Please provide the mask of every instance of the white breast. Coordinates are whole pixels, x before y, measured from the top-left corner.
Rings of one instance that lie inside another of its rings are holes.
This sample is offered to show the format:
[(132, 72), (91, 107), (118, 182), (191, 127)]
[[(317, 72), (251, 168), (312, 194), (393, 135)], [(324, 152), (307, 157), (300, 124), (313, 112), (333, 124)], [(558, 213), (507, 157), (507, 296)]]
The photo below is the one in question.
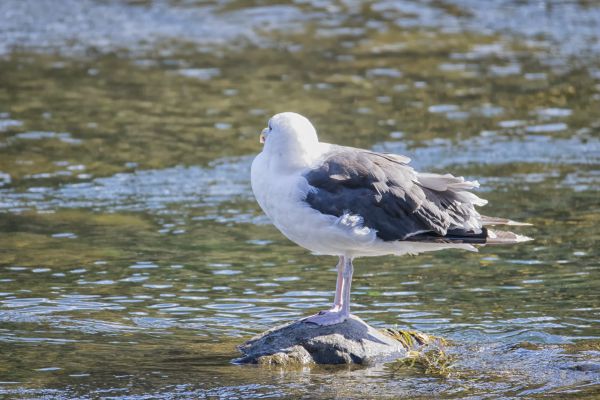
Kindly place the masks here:
[(317, 254), (342, 255), (351, 253), (353, 249), (367, 247), (373, 243), (376, 239), (375, 231), (353, 224), (353, 219), (332, 216), (323, 214), (313, 209), (304, 201), (307, 193), (310, 188), (301, 171), (289, 171), (285, 173), (277, 173), (279, 169), (272, 168), (266, 155), (262, 152), (255, 159), (252, 165), (251, 175), (252, 187), (255, 196), (260, 206), (273, 223), (287, 238)]

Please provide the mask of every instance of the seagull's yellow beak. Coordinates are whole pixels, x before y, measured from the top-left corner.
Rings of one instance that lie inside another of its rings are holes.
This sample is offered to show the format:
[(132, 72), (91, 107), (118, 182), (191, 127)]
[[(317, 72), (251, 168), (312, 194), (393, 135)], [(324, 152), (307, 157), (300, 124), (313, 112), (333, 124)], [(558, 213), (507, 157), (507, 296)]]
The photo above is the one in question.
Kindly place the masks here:
[(262, 144), (264, 144), (266, 141), (268, 133), (268, 128), (264, 128), (259, 137), (259, 142)]

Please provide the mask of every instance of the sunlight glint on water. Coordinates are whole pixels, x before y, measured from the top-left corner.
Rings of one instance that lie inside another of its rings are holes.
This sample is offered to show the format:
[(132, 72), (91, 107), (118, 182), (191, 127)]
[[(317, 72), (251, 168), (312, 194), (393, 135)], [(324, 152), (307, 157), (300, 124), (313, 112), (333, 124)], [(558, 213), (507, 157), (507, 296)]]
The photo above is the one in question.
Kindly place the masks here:
[[(137, 397), (177, 398), (330, 397), (348, 398), (485, 397), (571, 396), (592, 399), (600, 384), (599, 269), (600, 108), (599, 7), (565, 1), (541, 10), (535, 1), (482, 6), (475, 1), (429, 2), (311, 2), (244, 4), (237, 2), (62, 2), (54, 8), (38, 7), (34, 1), (8, 1), (0, 4), (0, 15), (11, 18), (0, 25), (0, 262), (0, 395), (14, 398)], [(310, 255), (281, 236), (258, 209), (249, 186), (249, 164), (259, 148), (258, 134), (272, 113), (291, 109), (311, 117), (324, 141), (401, 153), (412, 158), (416, 168), (479, 179), (486, 213), (534, 223), (523, 231), (537, 240), (515, 247), (483, 248), (476, 254), (449, 251), (415, 257), (358, 259), (353, 290), (354, 312), (374, 326), (409, 328), (448, 338), (448, 352), (455, 361), (448, 377), (435, 376), (414, 368), (320, 369), (285, 371), (232, 365), (236, 345), (255, 333), (327, 307), (333, 298), (335, 259)]]

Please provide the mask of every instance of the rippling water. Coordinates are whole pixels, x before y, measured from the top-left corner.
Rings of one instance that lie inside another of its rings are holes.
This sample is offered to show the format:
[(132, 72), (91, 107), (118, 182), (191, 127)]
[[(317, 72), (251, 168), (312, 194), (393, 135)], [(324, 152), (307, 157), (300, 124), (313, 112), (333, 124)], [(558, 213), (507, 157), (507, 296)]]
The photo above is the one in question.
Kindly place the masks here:
[[(212, 1), (6, 1), (0, 3), (0, 395), (9, 398), (216, 398), (287, 397), (298, 398), (524, 398), (539, 397), (594, 398), (600, 392), (600, 228), (600, 34), (600, 8), (591, 1), (499, 1), (492, 4), (467, 0), (338, 2)], [(485, 212), (534, 223), (523, 231), (537, 240), (517, 247), (483, 248), (476, 254), (451, 251), (403, 258), (357, 259), (353, 292), (354, 312), (374, 326), (410, 328), (447, 338), (453, 363), (448, 376), (438, 376), (415, 368), (320, 368), (286, 371), (231, 364), (236, 345), (257, 332), (327, 307), (333, 298), (335, 259), (310, 255), (281, 236), (258, 209), (249, 186), (249, 164), (260, 149), (256, 137), (271, 114), (288, 109), (312, 118), (323, 140), (405, 154), (418, 169), (459, 174), (482, 182), (481, 195), (490, 201)]]

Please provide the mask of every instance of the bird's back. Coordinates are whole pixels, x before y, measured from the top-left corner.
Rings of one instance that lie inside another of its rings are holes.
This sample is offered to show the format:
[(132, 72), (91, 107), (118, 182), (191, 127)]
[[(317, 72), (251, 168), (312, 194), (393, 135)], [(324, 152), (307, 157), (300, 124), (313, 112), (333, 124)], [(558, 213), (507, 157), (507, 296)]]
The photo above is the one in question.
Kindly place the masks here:
[[(412, 241), (445, 243), (450, 242), (479, 244), (490, 243), (502, 236), (505, 243), (509, 238), (508, 233), (496, 234), (484, 227), (489, 218), (481, 216), (474, 206), (486, 205), (485, 201), (469, 191), (479, 186), (477, 182), (470, 182), (461, 177), (417, 172), (408, 165), (409, 159), (405, 157), (340, 146), (335, 146), (324, 156), (320, 165), (305, 174), (308, 184), (315, 189), (308, 192), (306, 202), (313, 208), (325, 214), (341, 217), (346, 214), (359, 215), (365, 226), (376, 231), (377, 237), (384, 241)], [(496, 218), (496, 222), (509, 221)], [(512, 234), (515, 242), (519, 236)]]

